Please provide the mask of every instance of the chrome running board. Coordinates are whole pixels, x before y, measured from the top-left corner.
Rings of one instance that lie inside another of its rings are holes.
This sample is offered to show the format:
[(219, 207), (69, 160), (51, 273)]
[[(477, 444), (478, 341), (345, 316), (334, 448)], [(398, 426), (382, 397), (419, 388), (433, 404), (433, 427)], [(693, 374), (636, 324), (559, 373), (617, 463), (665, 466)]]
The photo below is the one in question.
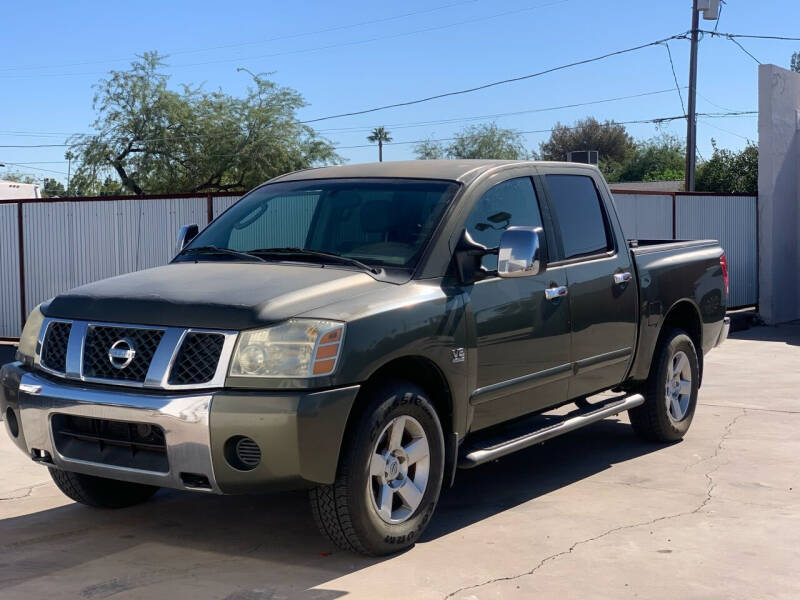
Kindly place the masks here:
[(479, 445), (468, 447), (459, 460), (458, 467), (463, 468), (471, 468), (542, 442), (636, 407), (644, 403), (644, 398), (640, 393), (620, 398), (615, 398), (595, 409), (584, 412), (575, 416), (566, 415), (563, 421), (498, 442), (495, 438), (491, 444), (483, 447)]

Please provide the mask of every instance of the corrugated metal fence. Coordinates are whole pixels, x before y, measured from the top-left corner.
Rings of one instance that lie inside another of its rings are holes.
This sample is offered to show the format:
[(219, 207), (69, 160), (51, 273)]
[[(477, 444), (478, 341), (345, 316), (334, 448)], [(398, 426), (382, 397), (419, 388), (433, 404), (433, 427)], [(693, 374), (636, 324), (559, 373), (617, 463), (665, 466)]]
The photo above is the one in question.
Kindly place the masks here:
[(164, 264), (171, 259), (178, 227), (187, 223), (197, 223), (202, 228), (241, 197), (240, 193), (211, 195), (129, 196), (103, 198), (39, 199), (0, 202), (0, 338), (14, 338), (19, 335), (24, 317), (39, 303), (66, 290), (97, 280)]
[(758, 239), (757, 196), (690, 193), (654, 193), (632, 192), (615, 190), (614, 197), (624, 231), (629, 238), (672, 239), (718, 239), (725, 250), (729, 265), (730, 285), (729, 306), (733, 308), (758, 305), (758, 266), (757, 245)]
[[(171, 259), (177, 228), (186, 223), (196, 223), (203, 227), (238, 200), (241, 195), (233, 194), (97, 198), (49, 199), (0, 201), (0, 338), (14, 338), (19, 335), (24, 317), (37, 304), (61, 292), (89, 282), (163, 264)], [(757, 244), (756, 197), (618, 191), (613, 194), (625, 233), (632, 238), (684, 239), (715, 238), (721, 241), (728, 255), (731, 274), (730, 306), (744, 306), (757, 304)]]

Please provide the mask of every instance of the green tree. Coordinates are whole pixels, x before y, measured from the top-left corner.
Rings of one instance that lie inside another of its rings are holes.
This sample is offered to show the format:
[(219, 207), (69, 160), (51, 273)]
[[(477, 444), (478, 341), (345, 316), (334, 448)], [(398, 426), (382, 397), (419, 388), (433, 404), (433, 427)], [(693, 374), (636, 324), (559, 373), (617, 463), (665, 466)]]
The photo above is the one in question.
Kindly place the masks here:
[(185, 85), (178, 91), (168, 88), (168, 77), (162, 71), (164, 57), (149, 51), (135, 60), (128, 71), (114, 71), (95, 85), (94, 108), (98, 116), (94, 124), (97, 135), (71, 137), (70, 144), (79, 162), (71, 187), (74, 193), (98, 192), (109, 187), (104, 183), (109, 175), (115, 175), (126, 193), (167, 193), (248, 189), (278, 174), (311, 166), (342, 161), (331, 144), (318, 136), (312, 128), (299, 122), (295, 112), (306, 104), (301, 95), (293, 89), (279, 86), (262, 75), (253, 75), (253, 85), (242, 98)]
[(378, 150), (379, 162), (382, 162), (382, 148), (384, 143), (388, 143), (392, 141), (390, 134), (382, 125), (373, 129), (371, 133), (367, 138), (369, 142), (373, 143), (377, 142), (378, 146)]
[(442, 159), (446, 158), (446, 148), (441, 143), (428, 139), (430, 140), (425, 140), (415, 145), (414, 149), (417, 159), (422, 160), (429, 160)]
[(43, 180), (42, 191), (44, 197), (67, 197), (67, 192), (65, 186), (58, 180), (51, 178), (46, 178)]
[(572, 126), (556, 123), (548, 140), (540, 144), (539, 154), (543, 160), (553, 160), (562, 161), (567, 160), (567, 155), (569, 151), (592, 150), (597, 150), (599, 154), (600, 167), (606, 173), (613, 173), (635, 148), (633, 138), (628, 134), (624, 125), (611, 121), (599, 122), (594, 116), (578, 121)]
[(531, 153), (525, 148), (523, 136), (517, 130), (501, 128), (494, 123), (469, 126), (460, 131), (449, 144), (445, 145), (434, 140), (426, 140), (416, 145), (414, 149), (418, 159), (434, 159), (438, 158), (461, 159), (504, 159), (519, 160), (531, 158)]
[(0, 174), (0, 180), (9, 181), (18, 183), (35, 184), (40, 182), (36, 177), (16, 171), (8, 170)]
[(710, 192), (725, 193), (758, 194), (758, 146), (752, 142), (748, 142), (745, 148), (738, 152), (718, 148), (715, 140), (712, 139), (713, 154), (710, 159), (701, 164), (698, 168), (696, 176), (696, 190)]
[(791, 70), (795, 72), (800, 72), (800, 52), (794, 52), (791, 57), (790, 66)]
[(667, 134), (663, 134), (644, 141), (637, 142), (621, 162), (607, 165), (608, 171), (606, 175), (609, 181), (652, 181), (683, 180), (685, 171), (685, 144), (675, 136)]

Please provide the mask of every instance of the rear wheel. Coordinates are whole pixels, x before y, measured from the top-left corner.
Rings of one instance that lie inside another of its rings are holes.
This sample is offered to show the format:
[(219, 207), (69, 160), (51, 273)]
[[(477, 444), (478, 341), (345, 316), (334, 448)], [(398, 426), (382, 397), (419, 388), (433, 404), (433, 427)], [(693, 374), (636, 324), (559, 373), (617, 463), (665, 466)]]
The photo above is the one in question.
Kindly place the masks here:
[(132, 483), (93, 476), (50, 468), (49, 472), (53, 480), (59, 489), (71, 499), (86, 505), (99, 508), (124, 508), (141, 503), (149, 499), (159, 488), (154, 486)]
[(642, 390), (645, 400), (644, 404), (629, 411), (630, 421), (635, 431), (644, 438), (651, 441), (665, 442), (681, 440), (690, 427), (696, 407), (699, 381), (699, 371), (698, 360), (694, 344), (686, 332), (675, 329), (666, 334), (656, 351), (650, 375)]
[(444, 446), (442, 430), (437, 414), (423, 391), (412, 383), (394, 382), (372, 391), (369, 403), (345, 442), (335, 484), (319, 486), (310, 492), (312, 512), (322, 533), (341, 548), (369, 555), (391, 554), (411, 547), (428, 524), (439, 497), (444, 467)]

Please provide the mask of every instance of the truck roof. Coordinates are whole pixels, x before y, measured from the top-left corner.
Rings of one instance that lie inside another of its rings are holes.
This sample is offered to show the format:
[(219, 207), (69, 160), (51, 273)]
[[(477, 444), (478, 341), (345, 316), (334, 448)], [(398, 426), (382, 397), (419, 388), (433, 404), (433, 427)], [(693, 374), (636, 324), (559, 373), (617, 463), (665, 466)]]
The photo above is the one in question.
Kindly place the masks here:
[(469, 182), (488, 170), (509, 165), (527, 164), (542, 167), (553, 166), (594, 167), (585, 164), (543, 161), (497, 160), (479, 159), (459, 160), (443, 159), (441, 160), (419, 160), (376, 162), (312, 168), (293, 172), (276, 177), (270, 182), (339, 178), (403, 178), (440, 179), (464, 182)]

